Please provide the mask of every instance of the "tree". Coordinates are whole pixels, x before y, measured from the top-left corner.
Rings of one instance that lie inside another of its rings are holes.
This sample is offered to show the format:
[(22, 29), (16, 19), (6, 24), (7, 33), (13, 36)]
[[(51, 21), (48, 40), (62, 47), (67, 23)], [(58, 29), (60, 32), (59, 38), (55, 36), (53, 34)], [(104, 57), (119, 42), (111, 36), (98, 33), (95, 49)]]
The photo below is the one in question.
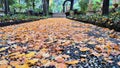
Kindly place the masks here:
[(25, 4), (26, 3), (28, 8), (30, 8), (32, 6), (33, 11), (35, 8), (35, 0), (25, 0)]
[[(16, 0), (1, 0), (0, 2), (1, 2), (1, 7), (4, 7), (4, 10), (5, 12), (3, 13), (8, 14), (8, 12), (10, 12), (10, 8), (9, 5), (13, 5), (15, 3)], [(2, 5), (2, 4), (4, 4)], [(3, 5), (5, 5), (3, 6)]]
[(9, 11), (9, 7), (8, 0), (4, 0), (4, 1), (5, 11), (4, 9), (6, 16), (10, 10)]
[(108, 15), (109, 13), (109, 4), (110, 0), (103, 0), (103, 4), (102, 11), (102, 15)]
[(65, 0), (63, 4), (63, 12), (65, 12), (65, 4), (69, 1), (71, 3), (70, 8), (70, 10), (73, 10), (74, 0)]
[(49, 13), (49, 0), (42, 0), (43, 4), (43, 13), (46, 17)]
[(74, 0), (71, 0), (71, 3), (70, 10), (73, 10)]
[(88, 9), (88, 5), (89, 1), (85, 0), (81, 0), (79, 3), (80, 8), (82, 13), (86, 13), (87, 9)]

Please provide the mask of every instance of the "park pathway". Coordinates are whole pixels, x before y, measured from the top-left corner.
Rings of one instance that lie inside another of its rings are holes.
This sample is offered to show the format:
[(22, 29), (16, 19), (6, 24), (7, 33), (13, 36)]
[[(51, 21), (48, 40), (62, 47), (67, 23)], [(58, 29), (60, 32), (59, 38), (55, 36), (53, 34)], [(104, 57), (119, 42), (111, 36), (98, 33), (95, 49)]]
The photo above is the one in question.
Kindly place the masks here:
[(71, 20), (64, 18), (47, 18), (49, 19), (45, 19), (37, 21), (31, 22), (15, 25), (13, 25), (5, 27), (0, 27), (0, 68), (12, 67), (21, 68), (29, 68), (29, 67), (33, 68), (37, 67), (44, 68), (90, 68), (104, 68), (108, 67), (113, 68), (119, 68), (120, 64), (120, 32), (117, 32), (113, 30), (108, 30), (110, 29), (100, 27), (93, 25), (80, 22)]

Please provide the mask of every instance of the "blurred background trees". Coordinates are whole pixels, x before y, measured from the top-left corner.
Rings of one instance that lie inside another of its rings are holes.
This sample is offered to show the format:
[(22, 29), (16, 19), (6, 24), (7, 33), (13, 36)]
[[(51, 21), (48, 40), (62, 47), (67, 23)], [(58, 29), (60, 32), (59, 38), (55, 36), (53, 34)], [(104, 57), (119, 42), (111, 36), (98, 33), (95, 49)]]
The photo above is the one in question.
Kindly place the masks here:
[[(36, 12), (44, 12), (48, 13), (48, 11), (52, 13), (59, 13), (63, 12), (63, 5), (64, 1), (67, 1), (65, 0), (0, 0), (0, 6), (1, 10), (5, 10), (5, 13), (12, 12), (16, 12), (14, 11), (19, 12), (25, 12), (29, 10), (32, 10)], [(105, 8), (109, 8), (111, 9), (113, 8), (113, 4), (117, 3), (118, 5), (120, 4), (120, 0), (105, 0), (107, 1), (103, 0), (67, 0), (72, 2), (67, 2), (65, 5), (65, 10), (68, 11), (72, 9), (72, 10), (76, 10), (76, 9), (81, 12), (84, 13), (91, 11), (95, 12), (93, 13), (102, 12), (100, 11), (104, 12), (101, 14), (105, 14), (108, 13), (109, 10)], [(107, 6), (109, 7), (104, 7)], [(49, 5), (46, 5), (47, 4)]]

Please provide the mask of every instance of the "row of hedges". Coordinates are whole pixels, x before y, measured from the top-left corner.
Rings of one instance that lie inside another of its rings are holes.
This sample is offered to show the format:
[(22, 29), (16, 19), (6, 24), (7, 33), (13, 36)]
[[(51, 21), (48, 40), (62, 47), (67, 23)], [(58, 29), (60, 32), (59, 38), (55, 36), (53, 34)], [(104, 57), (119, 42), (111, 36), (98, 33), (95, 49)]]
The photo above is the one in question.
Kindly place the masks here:
[(96, 14), (94, 15), (85, 15), (79, 14), (81, 15), (68, 16), (69, 19), (71, 19), (84, 22), (89, 23), (103, 27), (105, 27), (111, 29), (115, 29), (116, 31), (120, 31), (120, 12), (116, 12), (114, 13), (113, 13), (108, 16), (104, 16)]
[(46, 18), (46, 17), (37, 16), (33, 16), (22, 14), (16, 14), (11, 16), (9, 15), (5, 15), (7, 16), (0, 17), (0, 26), (4, 26), (16, 24), (27, 22), (32, 21), (38, 20)]

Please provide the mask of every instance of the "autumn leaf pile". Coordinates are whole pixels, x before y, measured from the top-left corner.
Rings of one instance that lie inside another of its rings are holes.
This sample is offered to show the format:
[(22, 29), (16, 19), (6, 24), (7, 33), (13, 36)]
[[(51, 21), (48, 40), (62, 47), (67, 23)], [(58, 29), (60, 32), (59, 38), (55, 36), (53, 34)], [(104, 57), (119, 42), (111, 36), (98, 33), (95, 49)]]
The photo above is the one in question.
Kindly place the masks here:
[(114, 30), (110, 30), (106, 28), (103, 28), (95, 26), (90, 24), (86, 24), (75, 21), (69, 20), (65, 18), (48, 18), (50, 19), (46, 19), (32, 22), (16, 25), (9, 26), (5, 27), (0, 27), (0, 68), (13, 68), (11, 67), (20, 68), (31, 68), (36, 67), (55, 68), (60, 68), (79, 67), (89, 67), (89, 66), (104, 68), (102, 67), (112, 66), (119, 67), (120, 65), (120, 32), (115, 32)]

